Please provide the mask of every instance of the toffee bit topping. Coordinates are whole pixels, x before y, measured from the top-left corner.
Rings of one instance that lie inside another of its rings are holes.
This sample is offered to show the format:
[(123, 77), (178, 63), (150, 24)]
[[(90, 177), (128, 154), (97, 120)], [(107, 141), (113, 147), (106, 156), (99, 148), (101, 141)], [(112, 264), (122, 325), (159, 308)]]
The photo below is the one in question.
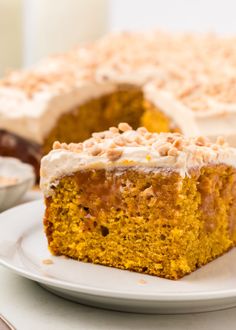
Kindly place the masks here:
[(200, 136), (196, 138), (196, 145), (201, 146), (205, 146), (207, 143), (207, 141), (204, 137)]
[(137, 132), (141, 135), (145, 135), (146, 132), (147, 134), (148, 130), (144, 127), (139, 127), (137, 130)]
[(107, 132), (94, 132), (96, 133), (92, 133), (92, 137), (96, 139), (104, 139), (106, 135), (104, 134)]
[(97, 156), (102, 153), (102, 148), (96, 145), (92, 147), (91, 152), (90, 152), (92, 156)]
[(80, 152), (82, 151), (84, 146), (83, 147), (83, 143), (70, 143), (69, 146), (69, 150), (75, 150), (76, 152)]
[(225, 137), (219, 136), (216, 141), (217, 144), (222, 146), (225, 145), (226, 142), (224, 138)]
[(95, 143), (94, 140), (90, 139), (84, 142), (85, 149), (86, 147), (87, 149), (93, 147)]
[(173, 147), (169, 149), (168, 152), (168, 156), (177, 156), (179, 152), (177, 148)]
[(173, 147), (178, 148), (176, 149), (181, 150), (183, 146), (183, 140), (181, 138), (177, 138), (177, 139), (173, 141), (174, 140), (168, 142), (173, 142)]
[(167, 156), (170, 146), (170, 145), (166, 143), (167, 144), (164, 144), (157, 149), (157, 150), (161, 156)]
[(51, 56), (28, 70), (13, 71), (0, 81), (0, 86), (5, 88), (22, 90), (29, 98), (34, 98), (35, 94), (45, 91), (53, 96), (57, 93), (61, 94), (66, 91), (72, 91), (86, 82), (114, 81), (124, 74), (132, 76), (145, 71), (144, 81), (150, 81), (155, 90), (167, 92), (191, 110), (201, 112), (214, 111), (222, 113), (236, 104), (236, 56), (235, 37), (219, 37), (208, 34), (203, 35), (187, 34), (178, 35), (165, 33), (158, 31), (152, 31), (144, 33), (135, 32), (129, 33), (114, 33), (89, 44), (78, 46), (63, 54)]
[[(147, 131), (147, 129), (142, 127), (134, 131), (127, 123), (120, 123), (117, 128), (113, 127), (106, 131), (92, 134), (92, 138), (87, 140), (82, 143), (73, 143), (67, 144), (56, 141), (53, 145), (53, 150), (62, 149), (73, 152), (86, 154), (92, 157), (104, 157), (113, 162), (119, 160), (124, 154), (124, 150), (130, 150), (138, 155), (139, 155), (139, 149), (142, 150), (143, 159), (149, 162), (155, 162), (155, 157), (171, 157), (176, 158), (176, 162), (180, 161), (179, 156), (182, 153), (191, 153), (191, 157), (197, 163), (206, 162), (210, 162), (213, 153), (216, 155), (221, 149), (225, 149), (229, 146), (225, 142), (224, 138), (219, 137), (215, 143), (212, 143), (202, 136), (190, 138), (185, 137), (178, 133), (152, 133)], [(127, 158), (122, 160), (129, 161), (129, 155)]]
[(115, 149), (108, 149), (107, 154), (107, 156), (110, 161), (114, 161), (118, 160), (121, 156), (123, 152), (123, 150)]
[(119, 133), (119, 129), (115, 127), (110, 127), (109, 130), (110, 131), (113, 133)]
[(123, 137), (121, 136), (116, 137), (114, 139), (114, 143), (118, 146), (125, 146), (125, 141)]
[(219, 149), (219, 145), (215, 144), (214, 145), (213, 143), (212, 148), (214, 151), (218, 151)]
[(54, 150), (59, 149), (61, 149), (61, 143), (59, 141), (55, 141), (53, 144), (53, 148)]
[(144, 138), (147, 140), (148, 140), (152, 138), (152, 133), (147, 132), (147, 133), (144, 134)]
[(125, 123), (121, 123), (118, 125), (118, 129), (123, 132), (129, 131), (133, 129), (132, 128), (129, 124)]

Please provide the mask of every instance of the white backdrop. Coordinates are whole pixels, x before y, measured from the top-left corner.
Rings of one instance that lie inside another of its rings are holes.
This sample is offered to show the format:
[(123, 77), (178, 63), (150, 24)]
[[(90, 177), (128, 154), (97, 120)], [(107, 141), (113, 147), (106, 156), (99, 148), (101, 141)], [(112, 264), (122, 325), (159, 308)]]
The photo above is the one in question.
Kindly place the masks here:
[(110, 22), (110, 26), (112, 30), (131, 29), (146, 29), (156, 27), (158, 27), (169, 30), (181, 31), (185, 30), (200, 31), (215, 31), (221, 33), (236, 33), (236, 0), (111, 0), (111, 5), (110, 9), (111, 13)]

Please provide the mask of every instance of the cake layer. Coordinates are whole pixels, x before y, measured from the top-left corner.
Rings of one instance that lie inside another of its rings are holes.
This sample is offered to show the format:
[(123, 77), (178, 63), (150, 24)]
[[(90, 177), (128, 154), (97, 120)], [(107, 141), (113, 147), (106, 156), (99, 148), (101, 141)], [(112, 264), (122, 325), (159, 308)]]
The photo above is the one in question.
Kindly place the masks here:
[(178, 279), (207, 263), (230, 249), (236, 243), (236, 219), (235, 212), (236, 190), (236, 169), (226, 165), (214, 165), (191, 170), (188, 177), (183, 177), (171, 170), (142, 166), (138, 167), (120, 167), (100, 169), (90, 169), (80, 170), (69, 176), (62, 177), (53, 189), (53, 195), (46, 198), (46, 209), (44, 224), (50, 251), (55, 255), (63, 255), (79, 260), (125, 269), (172, 279)]

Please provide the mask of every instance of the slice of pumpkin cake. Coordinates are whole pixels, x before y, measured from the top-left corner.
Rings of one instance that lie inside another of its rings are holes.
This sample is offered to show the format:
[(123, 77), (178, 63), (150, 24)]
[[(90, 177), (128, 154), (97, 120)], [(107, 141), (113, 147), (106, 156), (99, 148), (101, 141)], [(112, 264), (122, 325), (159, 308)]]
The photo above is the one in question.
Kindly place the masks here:
[(45, 196), (46, 207), (44, 225), (50, 251), (55, 255), (63, 255), (82, 261), (125, 269), (172, 279), (177, 279), (191, 272), (221, 255), (233, 247), (236, 241), (236, 150), (227, 146), (222, 138), (218, 138), (216, 143), (210, 143), (204, 137), (187, 138), (177, 133), (150, 133), (143, 127), (133, 130), (128, 124), (122, 123), (117, 128), (113, 127), (106, 131), (93, 134), (91, 138), (82, 143), (76, 144), (55, 143), (52, 151), (41, 160), (41, 187)]

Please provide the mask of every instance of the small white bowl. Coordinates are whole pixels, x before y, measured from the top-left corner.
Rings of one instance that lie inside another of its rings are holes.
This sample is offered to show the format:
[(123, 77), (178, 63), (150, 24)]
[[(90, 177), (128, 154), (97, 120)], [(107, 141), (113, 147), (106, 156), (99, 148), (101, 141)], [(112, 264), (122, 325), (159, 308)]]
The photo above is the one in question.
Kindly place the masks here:
[(28, 190), (34, 185), (35, 181), (35, 176), (33, 168), (31, 165), (26, 164), (15, 158), (7, 157), (0, 157), (0, 176), (12, 178), (16, 178), (17, 182), (13, 184), (9, 185), (0, 185), (0, 212), (9, 208), (15, 205), (26, 192)]

